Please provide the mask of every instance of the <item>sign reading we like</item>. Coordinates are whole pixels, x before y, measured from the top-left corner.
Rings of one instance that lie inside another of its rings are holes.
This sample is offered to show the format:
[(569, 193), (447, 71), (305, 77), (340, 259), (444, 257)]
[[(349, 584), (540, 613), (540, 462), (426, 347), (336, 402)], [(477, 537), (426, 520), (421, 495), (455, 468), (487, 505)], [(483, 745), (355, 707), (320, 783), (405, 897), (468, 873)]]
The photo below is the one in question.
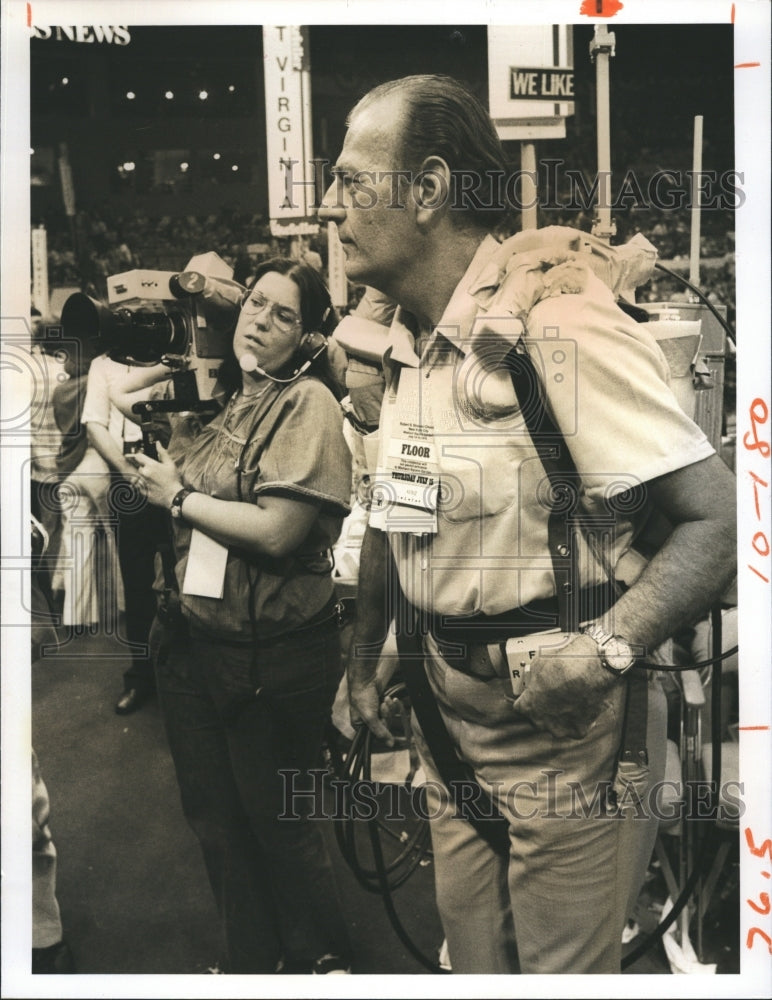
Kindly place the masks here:
[(515, 100), (529, 99), (552, 100), (574, 98), (574, 72), (570, 69), (518, 68), (510, 67), (510, 99)]

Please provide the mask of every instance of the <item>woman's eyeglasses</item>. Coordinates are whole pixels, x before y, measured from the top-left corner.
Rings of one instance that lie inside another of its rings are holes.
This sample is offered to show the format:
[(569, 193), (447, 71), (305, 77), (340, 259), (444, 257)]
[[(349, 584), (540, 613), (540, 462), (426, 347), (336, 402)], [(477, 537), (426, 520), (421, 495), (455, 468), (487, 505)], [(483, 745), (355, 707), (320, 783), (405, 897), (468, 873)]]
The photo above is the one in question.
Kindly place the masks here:
[(242, 313), (248, 316), (255, 316), (263, 312), (266, 308), (270, 306), (270, 316), (277, 326), (286, 329), (290, 329), (301, 322), (301, 319), (294, 310), (271, 300), (258, 291), (253, 291), (242, 305)]

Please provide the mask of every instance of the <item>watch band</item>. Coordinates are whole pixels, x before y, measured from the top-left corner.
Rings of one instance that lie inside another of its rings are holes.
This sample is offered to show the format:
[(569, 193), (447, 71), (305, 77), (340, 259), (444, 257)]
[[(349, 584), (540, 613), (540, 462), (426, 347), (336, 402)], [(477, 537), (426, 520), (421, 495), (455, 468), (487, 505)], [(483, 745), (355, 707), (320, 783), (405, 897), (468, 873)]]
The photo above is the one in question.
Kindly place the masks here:
[[(636, 655), (631, 645), (623, 637), (604, 631), (597, 622), (591, 622), (581, 628), (581, 632), (594, 640), (598, 647), (598, 651), (603, 667), (616, 676), (621, 677), (633, 666), (636, 660)], [(610, 662), (610, 655), (617, 658), (624, 653), (618, 652), (608, 655), (609, 647), (623, 646), (629, 655), (629, 661), (620, 667), (614, 663)]]
[(170, 507), (171, 516), (175, 519), (184, 520), (182, 506), (187, 496), (198, 491), (191, 487), (184, 487), (173, 497)]
[(612, 633), (605, 632), (597, 622), (591, 622), (581, 627), (580, 631), (594, 640), (600, 648), (612, 637)]

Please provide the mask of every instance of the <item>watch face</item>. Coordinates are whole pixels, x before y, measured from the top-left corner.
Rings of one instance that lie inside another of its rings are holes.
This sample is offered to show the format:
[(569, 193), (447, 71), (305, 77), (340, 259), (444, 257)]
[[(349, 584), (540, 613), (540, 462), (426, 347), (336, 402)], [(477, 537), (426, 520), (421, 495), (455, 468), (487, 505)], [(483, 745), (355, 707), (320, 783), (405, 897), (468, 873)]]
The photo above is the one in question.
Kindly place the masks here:
[(610, 669), (617, 671), (624, 671), (633, 665), (635, 657), (629, 644), (618, 637), (612, 636), (604, 646), (603, 651), (603, 656)]

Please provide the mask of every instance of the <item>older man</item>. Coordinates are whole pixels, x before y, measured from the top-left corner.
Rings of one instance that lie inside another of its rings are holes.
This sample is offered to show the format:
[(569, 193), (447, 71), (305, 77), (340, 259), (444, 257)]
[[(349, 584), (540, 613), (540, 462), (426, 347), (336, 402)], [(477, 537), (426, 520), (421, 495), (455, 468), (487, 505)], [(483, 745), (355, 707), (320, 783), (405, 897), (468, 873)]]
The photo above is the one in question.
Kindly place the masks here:
[[(349, 280), (374, 287), (398, 303), (384, 357), (387, 384), (381, 415), (373, 509), (363, 545), (356, 628), (348, 677), (353, 709), (378, 737), (390, 739), (374, 671), (394, 607), (391, 566), (396, 567), (401, 605), (418, 611), (427, 681), (458, 761), (470, 771), (506, 821), (507, 843), (502, 851), (480, 824), (456, 817), (438, 779), (444, 770), (436, 745), (422, 750), (429, 784), (438, 903), (454, 973), (612, 973), (620, 971), (622, 929), (652, 834), (639, 809), (614, 809), (614, 778), (631, 733), (648, 721), (648, 781), (661, 774), (664, 740), (661, 690), (640, 660), (684, 624), (699, 619), (735, 576), (734, 479), (699, 428), (684, 414), (667, 385), (668, 367), (653, 338), (621, 309), (591, 258), (557, 232), (518, 235), (501, 244), (490, 234), (502, 219), (508, 167), (488, 113), (466, 89), (450, 78), (416, 75), (379, 86), (357, 103), (319, 216), (337, 225)], [(652, 511), (669, 522), (667, 539), (628, 588), (610, 586), (607, 579)], [(551, 458), (578, 499), (561, 519)], [(646, 755), (638, 733), (634, 762), (645, 769)], [(551, 428), (546, 449), (536, 426)], [(544, 632), (518, 649), (518, 637)]]

